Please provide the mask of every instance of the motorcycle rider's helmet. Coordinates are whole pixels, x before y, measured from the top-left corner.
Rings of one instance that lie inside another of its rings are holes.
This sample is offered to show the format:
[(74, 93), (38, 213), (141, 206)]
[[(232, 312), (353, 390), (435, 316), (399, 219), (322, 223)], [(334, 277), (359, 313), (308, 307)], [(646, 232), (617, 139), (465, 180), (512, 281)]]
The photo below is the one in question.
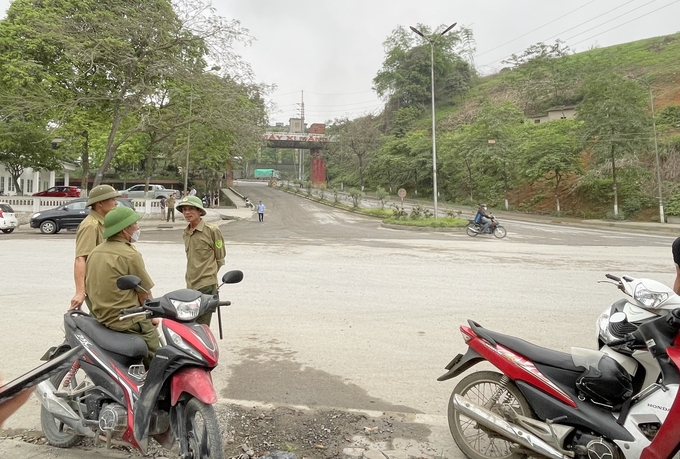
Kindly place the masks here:
[(182, 207), (186, 206), (190, 206), (198, 208), (202, 216), (206, 216), (206, 212), (204, 208), (202, 200), (195, 196), (189, 196), (184, 198), (176, 205), (176, 209), (181, 212), (182, 211)]
[(633, 387), (631, 375), (614, 359), (610, 356), (604, 355), (599, 361), (596, 368), (591, 366), (578, 377), (576, 381), (576, 387), (583, 395), (591, 399), (594, 403), (611, 407), (614, 409), (620, 408), (621, 404), (631, 397), (633, 393)]
[(121, 194), (110, 185), (98, 185), (91, 190), (89, 194), (88, 199), (86, 206), (92, 206), (94, 203), (121, 196)]
[(108, 238), (117, 234), (132, 225), (140, 219), (141, 219), (141, 215), (131, 208), (121, 205), (108, 212), (104, 219), (104, 232), (103, 237)]

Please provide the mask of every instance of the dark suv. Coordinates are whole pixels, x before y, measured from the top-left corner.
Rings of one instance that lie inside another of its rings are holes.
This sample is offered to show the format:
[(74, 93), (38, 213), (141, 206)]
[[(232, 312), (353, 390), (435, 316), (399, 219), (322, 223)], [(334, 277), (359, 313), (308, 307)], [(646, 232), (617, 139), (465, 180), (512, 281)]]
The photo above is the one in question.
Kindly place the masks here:
[[(31, 216), (30, 225), (33, 228), (39, 228), (42, 233), (49, 234), (54, 234), (63, 229), (68, 229), (77, 228), (80, 223), (86, 218), (90, 211), (90, 208), (86, 207), (87, 198), (80, 198), (55, 208), (35, 213)], [(131, 200), (123, 198), (117, 198), (118, 205), (124, 205), (133, 209), (135, 208)]]

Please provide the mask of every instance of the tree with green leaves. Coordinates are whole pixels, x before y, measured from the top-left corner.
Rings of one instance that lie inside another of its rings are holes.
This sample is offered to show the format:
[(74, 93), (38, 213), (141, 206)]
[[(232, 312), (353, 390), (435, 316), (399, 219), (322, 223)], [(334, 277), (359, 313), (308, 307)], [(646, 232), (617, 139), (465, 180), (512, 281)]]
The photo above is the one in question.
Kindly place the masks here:
[[(382, 68), (373, 80), (374, 89), (380, 97), (388, 98), (388, 105), (395, 110), (405, 107), (423, 107), (430, 103), (431, 95), (431, 56), (429, 44), (423, 43), (422, 38), (400, 25), (384, 43), (385, 55)], [(435, 99), (450, 103), (455, 96), (461, 96), (468, 88), (474, 71), (460, 55), (463, 51), (461, 38), (462, 28), (458, 27), (438, 38), (434, 45), (434, 73)], [(419, 23), (418, 28), (427, 36), (444, 30), (447, 26), (442, 26), (434, 31)], [(469, 51), (472, 41), (472, 32), (465, 28), (465, 45)]]
[(128, 1), (114, 0), (17, 0), (11, 4), (4, 20), (0, 22), (0, 79), (4, 82), (14, 82), (5, 93), (11, 107), (49, 114), (57, 125), (62, 125), (72, 112), (96, 109), (108, 118), (108, 131), (106, 149), (94, 181), (95, 185), (99, 184), (121, 145), (134, 135), (145, 130), (148, 118), (144, 115), (147, 107), (157, 101), (165, 83), (172, 80), (189, 82), (206, 68), (209, 59), (234, 72), (243, 66), (231, 50), (232, 41), (248, 36), (236, 21), (227, 21), (214, 15), (206, 1), (179, 0), (174, 5), (168, 0)]
[(10, 176), (18, 195), (22, 195), (23, 191), (19, 182), (19, 178), (27, 167), (36, 170), (54, 170), (61, 167), (61, 155), (51, 145), (52, 136), (46, 128), (44, 121), (14, 118), (10, 119), (0, 120), (0, 163), (4, 165)]
[(582, 121), (581, 138), (583, 147), (593, 151), (596, 162), (609, 164), (612, 176), (615, 218), (619, 215), (617, 180), (617, 161), (649, 147), (651, 136), (650, 131), (651, 119), (646, 110), (649, 106), (648, 93), (636, 82), (611, 73), (603, 74), (598, 73), (590, 76), (584, 86), (584, 98), (577, 108), (577, 119)]
[(364, 171), (369, 160), (370, 155), (380, 147), (381, 139), (381, 133), (378, 128), (379, 120), (370, 115), (352, 120), (345, 118), (337, 120), (328, 127), (328, 133), (334, 137), (335, 141), (329, 145), (329, 153), (338, 152), (349, 153), (355, 157), (359, 181), (359, 186), (363, 190), (365, 185), (364, 178)]
[(580, 154), (581, 150), (578, 138), (579, 122), (572, 120), (556, 120), (554, 121), (528, 126), (525, 139), (522, 143), (522, 166), (523, 174), (531, 183), (541, 180), (552, 182), (557, 213), (561, 212), (560, 196), (562, 180), (571, 174), (580, 173), (582, 169)]

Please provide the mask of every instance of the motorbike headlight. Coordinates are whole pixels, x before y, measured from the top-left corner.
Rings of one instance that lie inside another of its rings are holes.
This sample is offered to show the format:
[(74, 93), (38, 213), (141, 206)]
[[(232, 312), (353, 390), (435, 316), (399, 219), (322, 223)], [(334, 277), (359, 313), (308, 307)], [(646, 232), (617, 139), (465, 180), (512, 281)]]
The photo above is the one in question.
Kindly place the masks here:
[(634, 295), (634, 299), (642, 304), (648, 308), (656, 308), (659, 306), (669, 298), (669, 294), (665, 292), (654, 292), (649, 290), (642, 284), (638, 284), (635, 289)]
[(201, 303), (201, 298), (196, 298), (198, 299), (188, 302), (171, 299), (170, 301), (175, 308), (177, 313), (177, 318), (180, 320), (192, 320), (198, 317), (199, 312)]

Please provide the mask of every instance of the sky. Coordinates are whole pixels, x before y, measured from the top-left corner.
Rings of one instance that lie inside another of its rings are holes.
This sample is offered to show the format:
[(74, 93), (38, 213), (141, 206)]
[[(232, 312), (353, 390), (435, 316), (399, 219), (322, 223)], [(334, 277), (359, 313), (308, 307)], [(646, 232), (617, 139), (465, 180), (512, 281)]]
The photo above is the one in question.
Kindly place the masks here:
[[(338, 118), (380, 113), (383, 103), (372, 89), (372, 80), (381, 68), (385, 55), (383, 43), (399, 25), (406, 26), (422, 24), (434, 29), (454, 22), (472, 29), (476, 43), (475, 65), (481, 74), (495, 73), (503, 67), (502, 60), (538, 42), (552, 43), (559, 37), (575, 52), (680, 32), (680, 0), (573, 0), (568, 2), (548, 0), (289, 0), (213, 0), (216, 13), (228, 19), (238, 19), (254, 39), (250, 46), (236, 45), (235, 50), (252, 68), (256, 82), (276, 86), (268, 98), (276, 106), (269, 114), (271, 124), (284, 122), (300, 116), (300, 104), (304, 102), (306, 124), (321, 123)], [(11, 0), (0, 0), (0, 13), (3, 17)]]

